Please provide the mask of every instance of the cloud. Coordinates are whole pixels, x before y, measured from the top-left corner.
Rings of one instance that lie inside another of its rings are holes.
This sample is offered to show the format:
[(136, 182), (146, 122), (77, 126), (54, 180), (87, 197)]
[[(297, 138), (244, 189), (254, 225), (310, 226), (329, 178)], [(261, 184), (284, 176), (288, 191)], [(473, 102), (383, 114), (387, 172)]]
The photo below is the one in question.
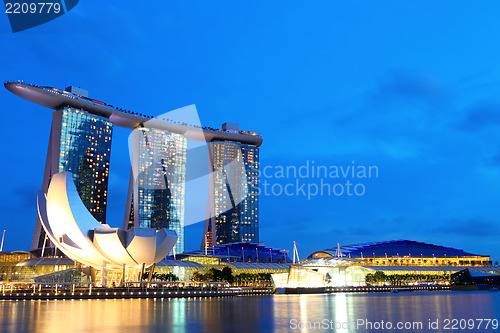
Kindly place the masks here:
[(461, 129), (468, 131), (476, 131), (491, 126), (495, 126), (500, 124), (500, 104), (496, 103), (483, 103), (481, 104), (477, 104), (471, 107), (466, 110), (466, 115), (464, 121), (460, 124)]
[(36, 201), (37, 201), (36, 197), (37, 193), (40, 189), (32, 184), (20, 184), (11, 188), (10, 191), (9, 200), (7, 206), (11, 208), (14, 207), (17, 209), (22, 209), (23, 211), (27, 207), (36, 211)]
[(483, 164), (489, 167), (495, 168), (499, 168), (500, 166), (500, 152), (499, 152), (492, 154), (489, 156), (482, 159)]
[(450, 129), (455, 130), (450, 124), (456, 116), (453, 112), (453, 100), (448, 88), (441, 84), (436, 77), (424, 72), (397, 70), (387, 71), (374, 83), (374, 87), (365, 93), (359, 104), (350, 111), (339, 113), (333, 121), (334, 130), (328, 133), (337, 142), (343, 142), (335, 149), (340, 153), (347, 153), (366, 154), (373, 153), (386, 156), (392, 159), (411, 159), (420, 158), (429, 152), (437, 149), (436, 142), (441, 142), (442, 134)]
[(388, 73), (386, 77), (382, 78), (378, 83), (377, 88), (369, 97), (369, 104), (381, 106), (396, 102), (408, 104), (413, 104), (416, 102), (421, 102), (427, 106), (433, 106), (440, 105), (446, 102), (448, 95), (445, 88), (440, 84), (436, 78), (427, 73), (414, 72), (408, 71), (396, 70)]
[(436, 228), (431, 228), (430, 232), (435, 232), (444, 234), (448, 235), (451, 234), (460, 235), (466, 237), (482, 237), (489, 238), (494, 237), (496, 238), (500, 231), (499, 223), (485, 218), (475, 217), (477, 218), (461, 219), (451, 219), (447, 222), (435, 227)]

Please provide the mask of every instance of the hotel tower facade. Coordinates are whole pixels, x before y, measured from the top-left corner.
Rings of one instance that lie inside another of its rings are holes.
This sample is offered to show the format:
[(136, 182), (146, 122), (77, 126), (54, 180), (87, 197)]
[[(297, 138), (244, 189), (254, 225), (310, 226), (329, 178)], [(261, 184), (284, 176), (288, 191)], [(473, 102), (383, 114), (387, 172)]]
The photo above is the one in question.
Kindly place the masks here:
[[(42, 187), (43, 192), (47, 192), (52, 176), (57, 173), (65, 171), (71, 172), (80, 198), (94, 218), (102, 224), (106, 224), (106, 214), (109, 170), (113, 124), (107, 118), (69, 107), (63, 108), (53, 112), (49, 143)], [(32, 250), (43, 250), (45, 246), (49, 247), (48, 240), (37, 215), (31, 247)], [(47, 248), (47, 253), (51, 252)]]
[[(202, 247), (211, 247), (215, 245), (239, 242), (259, 243), (259, 149), (257, 145), (250, 144), (233, 141), (214, 141), (209, 144), (209, 166), (212, 175), (209, 180), (209, 188), (207, 218), (205, 222), (204, 235), (202, 242)], [(222, 126), (224, 130), (238, 132), (240, 127), (236, 124), (226, 123)]]
[(174, 248), (176, 253), (184, 253), (184, 223), (187, 140), (184, 136), (163, 130), (143, 128), (134, 129), (129, 142), (133, 145), (131, 160), (132, 167), (125, 218), (123, 228), (128, 229), (135, 227), (160, 229), (161, 228), (176, 230), (178, 235), (178, 240)]

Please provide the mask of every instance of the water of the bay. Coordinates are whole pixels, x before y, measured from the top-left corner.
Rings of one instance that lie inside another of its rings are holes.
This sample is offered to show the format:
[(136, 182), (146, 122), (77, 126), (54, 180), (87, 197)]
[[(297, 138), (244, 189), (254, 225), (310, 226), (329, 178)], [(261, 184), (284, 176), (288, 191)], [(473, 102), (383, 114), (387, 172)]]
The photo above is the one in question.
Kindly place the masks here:
[[(443, 291), (439, 292), (416, 292), (357, 294), (285, 295), (212, 298), (162, 299), (22, 301), (0, 301), (0, 332), (37, 332), (42, 333), (73, 332), (171, 332), (180, 333), (203, 332), (319, 332), (323, 331), (350, 332), (500, 332), (498, 321), (500, 317), (500, 292), (466, 292)], [(398, 323), (407, 326), (398, 330)]]

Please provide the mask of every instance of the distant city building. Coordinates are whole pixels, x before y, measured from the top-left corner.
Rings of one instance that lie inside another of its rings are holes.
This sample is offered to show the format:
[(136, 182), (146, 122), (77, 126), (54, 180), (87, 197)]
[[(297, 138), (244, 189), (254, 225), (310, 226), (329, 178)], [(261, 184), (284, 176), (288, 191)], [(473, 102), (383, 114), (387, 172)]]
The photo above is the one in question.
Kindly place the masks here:
[[(215, 245), (239, 242), (259, 243), (259, 213), (258, 209), (259, 197), (258, 193), (259, 179), (259, 148), (255, 145), (238, 142), (226, 141), (215, 141), (210, 144), (209, 151), (210, 168), (213, 176), (209, 180), (209, 199), (202, 248)], [(237, 124), (224, 123), (223, 130), (238, 132), (239, 128)]]
[(132, 159), (132, 175), (129, 188), (126, 219), (124, 223), (124, 229), (135, 227), (159, 229), (163, 228), (177, 230), (178, 240), (175, 246), (176, 253), (182, 253), (184, 249), (184, 224), (187, 140), (184, 136), (163, 130), (140, 128), (132, 133), (133, 154)]
[[(106, 212), (111, 143), (113, 125), (107, 118), (92, 114), (76, 109), (65, 107), (53, 113), (49, 144), (42, 188), (46, 193), (53, 174), (65, 171), (71, 171), (79, 195), (86, 207), (96, 219), (102, 224), (106, 223)], [(31, 250), (43, 249), (45, 241), (45, 234), (37, 217)]]

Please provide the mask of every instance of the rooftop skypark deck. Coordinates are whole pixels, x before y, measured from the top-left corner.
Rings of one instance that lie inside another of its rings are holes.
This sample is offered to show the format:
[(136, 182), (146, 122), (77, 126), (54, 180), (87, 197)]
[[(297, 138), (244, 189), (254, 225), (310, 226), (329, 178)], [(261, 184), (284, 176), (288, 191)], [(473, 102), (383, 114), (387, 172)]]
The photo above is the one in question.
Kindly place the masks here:
[(90, 113), (106, 117), (117, 126), (132, 129), (134, 129), (142, 125), (150, 128), (163, 129), (175, 133), (182, 134), (189, 140), (210, 142), (219, 140), (228, 141), (232, 141), (261, 146), (263, 139), (259, 134), (254, 132), (217, 129), (188, 124), (184, 122), (178, 122), (162, 117), (156, 117), (113, 106), (104, 102), (56, 88), (25, 83), (21, 81), (8, 81), (4, 83), (6, 89), (18, 96), (35, 103), (55, 110), (67, 106), (78, 109), (84, 110)]

